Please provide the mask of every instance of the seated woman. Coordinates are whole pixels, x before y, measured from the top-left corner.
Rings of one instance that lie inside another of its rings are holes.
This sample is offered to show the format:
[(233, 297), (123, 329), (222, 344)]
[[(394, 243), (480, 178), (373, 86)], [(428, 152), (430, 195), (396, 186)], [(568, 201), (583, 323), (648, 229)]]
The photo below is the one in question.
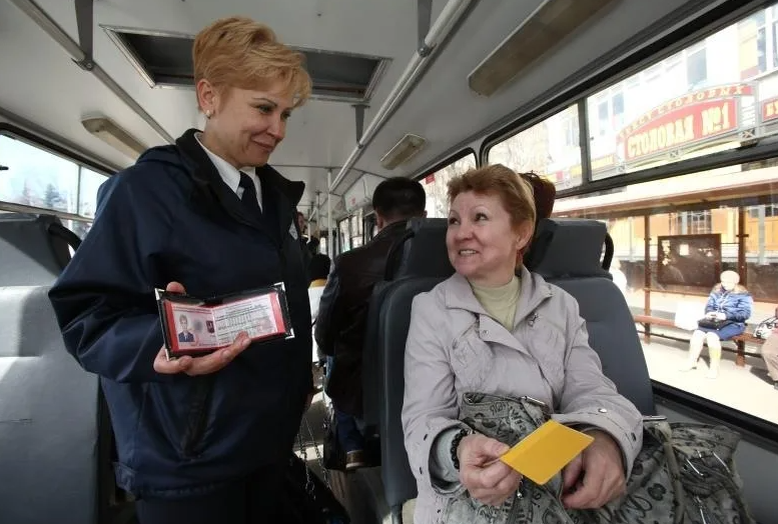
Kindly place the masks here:
[(705, 309), (705, 315), (707, 319), (724, 321), (723, 325), (717, 328), (700, 326), (693, 332), (690, 342), (687, 362), (680, 371), (688, 371), (695, 368), (705, 342), (707, 342), (710, 358), (710, 365), (707, 377), (713, 379), (717, 378), (721, 356), (721, 341), (729, 340), (745, 331), (746, 321), (751, 315), (753, 300), (747, 289), (739, 284), (740, 277), (736, 272), (729, 270), (723, 272), (720, 277), (721, 281), (711, 290)]
[(520, 254), (533, 235), (536, 213), (531, 186), (513, 171), (499, 164), (469, 171), (449, 183), (450, 212), (446, 242), (449, 258), (457, 273), (430, 291), (414, 298), (405, 357), (405, 393), (402, 417), (409, 462), (418, 483), (415, 523), (439, 522), (449, 497), (463, 486), (471, 497), (489, 505), (499, 505), (516, 493), (521, 476), (497, 459), (509, 446), (480, 434), (470, 434), (458, 419), (463, 393), (474, 392), (511, 397), (531, 396), (554, 408), (553, 420), (589, 432), (595, 441), (563, 470), (564, 504), (570, 508), (596, 508), (621, 495), (634, 460), (642, 445), (642, 416), (633, 404), (618, 394), (613, 383), (603, 375), (599, 358), (588, 344), (588, 335), (575, 298), (522, 266)]

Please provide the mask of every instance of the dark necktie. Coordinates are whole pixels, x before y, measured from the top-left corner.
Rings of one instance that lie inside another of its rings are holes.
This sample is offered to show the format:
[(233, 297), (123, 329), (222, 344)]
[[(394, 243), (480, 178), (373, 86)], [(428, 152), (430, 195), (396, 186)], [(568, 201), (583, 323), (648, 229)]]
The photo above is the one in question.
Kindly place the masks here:
[(254, 183), (250, 177), (241, 171), (240, 176), (240, 181), (239, 186), (243, 188), (243, 192), (241, 200), (245, 208), (249, 210), (255, 217), (260, 218), (262, 215), (262, 211), (258, 203), (256, 188)]

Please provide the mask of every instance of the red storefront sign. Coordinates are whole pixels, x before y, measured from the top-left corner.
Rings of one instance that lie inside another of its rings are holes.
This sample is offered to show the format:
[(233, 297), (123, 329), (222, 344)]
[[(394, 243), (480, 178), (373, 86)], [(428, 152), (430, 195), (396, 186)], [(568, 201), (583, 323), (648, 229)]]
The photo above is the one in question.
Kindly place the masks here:
[(737, 84), (706, 89), (675, 98), (649, 111), (624, 128), (618, 136), (619, 147), (626, 162), (641, 160), (664, 152), (707, 141), (726, 135), (736, 133), (740, 124), (740, 104), (741, 96), (753, 96), (753, 86), (746, 84)]
[(770, 122), (778, 119), (778, 96), (770, 99), (763, 101), (761, 107), (761, 116), (762, 122)]

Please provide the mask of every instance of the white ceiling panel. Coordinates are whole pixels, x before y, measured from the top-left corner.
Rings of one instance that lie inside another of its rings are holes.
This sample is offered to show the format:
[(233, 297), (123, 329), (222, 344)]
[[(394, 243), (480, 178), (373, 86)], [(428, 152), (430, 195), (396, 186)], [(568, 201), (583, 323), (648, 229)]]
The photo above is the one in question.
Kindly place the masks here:
[[(469, 90), (467, 77), (489, 53), (505, 39), (541, 2), (537, 0), (518, 2), (511, 0), (490, 0), (488, 10), (481, 5), (471, 13), (390, 122), (364, 151), (356, 167), (384, 175), (402, 175), (418, 171), (479, 130), (484, 129), (544, 93), (551, 86), (563, 81), (570, 75), (601, 56), (683, 4), (683, 0), (623, 0), (606, 9), (572, 35), (559, 49), (542, 58), (496, 94), (488, 98), (480, 96)], [(406, 133), (416, 133), (428, 139), (428, 146), (409, 162), (390, 172), (382, 169), (378, 160)]]

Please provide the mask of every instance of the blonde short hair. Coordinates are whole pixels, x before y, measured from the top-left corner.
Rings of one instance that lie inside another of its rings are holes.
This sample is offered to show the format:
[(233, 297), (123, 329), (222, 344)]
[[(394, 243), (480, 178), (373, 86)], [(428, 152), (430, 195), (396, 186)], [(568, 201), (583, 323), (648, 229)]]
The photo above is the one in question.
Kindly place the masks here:
[(226, 87), (235, 87), (243, 89), (259, 89), (268, 88), (270, 84), (281, 81), (295, 98), (295, 107), (302, 105), (311, 94), (311, 79), (304, 67), (304, 55), (279, 42), (272, 29), (247, 17), (231, 17), (217, 20), (196, 35), (193, 47), (194, 83), (206, 78), (217, 90)]
[(451, 203), (460, 193), (471, 192), (484, 195), (495, 195), (499, 197), (504, 208), (511, 217), (512, 226), (517, 229), (527, 222), (534, 227), (536, 219), (536, 209), (532, 186), (515, 172), (504, 165), (495, 164), (479, 168), (472, 169), (461, 175), (453, 178), (448, 184), (448, 198)]

